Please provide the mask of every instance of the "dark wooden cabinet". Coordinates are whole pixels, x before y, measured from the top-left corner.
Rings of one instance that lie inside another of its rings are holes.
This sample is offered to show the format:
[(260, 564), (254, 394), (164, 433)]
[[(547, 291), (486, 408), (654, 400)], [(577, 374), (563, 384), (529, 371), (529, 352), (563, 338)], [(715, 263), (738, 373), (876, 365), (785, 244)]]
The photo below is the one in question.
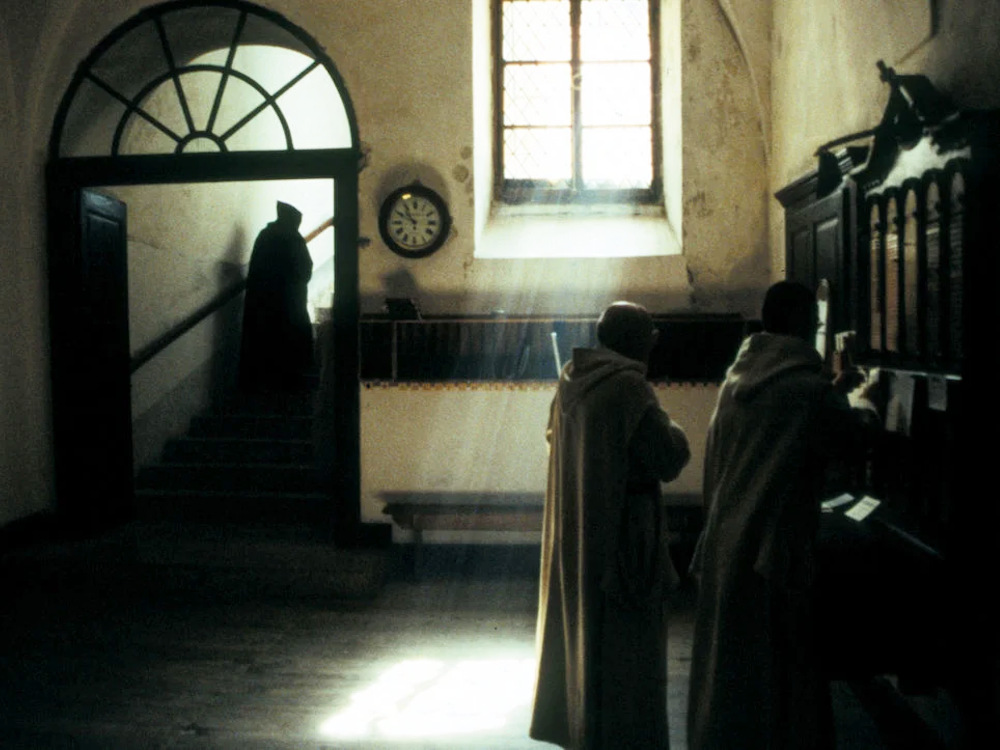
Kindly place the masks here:
[[(865, 546), (835, 554), (826, 571), (842, 624), (877, 622), (879, 636), (867, 651), (872, 657), (859, 667), (879, 673), (908, 671), (945, 686), (959, 702), (970, 727), (982, 728), (989, 701), (998, 699), (992, 676), (997, 665), (995, 605), (991, 588), (981, 585), (994, 571), (998, 507), (992, 475), (993, 443), (987, 436), (997, 417), (996, 398), (989, 388), (996, 358), (991, 334), (996, 320), (997, 257), (1000, 244), (1000, 111), (965, 111), (953, 106), (921, 76), (900, 76), (880, 65), (891, 92), (883, 118), (874, 129), (833, 141), (867, 140), (860, 164), (846, 152), (821, 157), (819, 169), (776, 193), (785, 210), (787, 276), (815, 288), (823, 277), (831, 284), (830, 329), (856, 332), (856, 362), (870, 372), (877, 371), (885, 427), (856, 488), (883, 501), (878, 512), (854, 529)], [(880, 581), (866, 599), (842, 581)], [(912, 644), (899, 659), (883, 659), (901, 644)], [(875, 604), (897, 600), (889, 615)], [(904, 409), (905, 420), (893, 418), (892, 409)]]
[(852, 147), (823, 160), (822, 167), (797, 180), (775, 194), (785, 210), (785, 278), (802, 283), (814, 291), (819, 289), (823, 280), (828, 284), (828, 308), (827, 333), (856, 329), (855, 307), (858, 291), (853, 270), (853, 243), (856, 225), (854, 184), (848, 179), (849, 172), (860, 165), (867, 153), (867, 148)]

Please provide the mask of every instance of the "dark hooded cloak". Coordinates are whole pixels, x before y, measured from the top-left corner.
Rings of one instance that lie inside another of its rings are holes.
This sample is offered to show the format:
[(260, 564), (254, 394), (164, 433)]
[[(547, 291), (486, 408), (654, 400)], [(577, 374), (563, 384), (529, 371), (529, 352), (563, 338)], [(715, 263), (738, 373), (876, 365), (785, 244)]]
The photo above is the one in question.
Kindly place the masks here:
[(298, 230), (302, 215), (293, 207), (284, 203), (278, 203), (278, 218), (267, 225), (256, 238), (249, 266), (244, 304), (240, 367), (240, 385), (245, 389), (294, 387), (301, 384), (302, 375), (313, 368), (313, 331), (307, 308), (307, 285), (312, 273), (312, 260), (303, 238)]
[(846, 397), (838, 394), (822, 371), (822, 360), (810, 343), (795, 336), (761, 333), (747, 337), (726, 376), (708, 429), (704, 477), (705, 524), (691, 568), (699, 586), (691, 668), (687, 743), (691, 750), (818, 750), (833, 747), (831, 710), (827, 684), (820, 671), (814, 619), (813, 587), (821, 486), (827, 461), (843, 450), (859, 450), (872, 428), (872, 412), (851, 408)]

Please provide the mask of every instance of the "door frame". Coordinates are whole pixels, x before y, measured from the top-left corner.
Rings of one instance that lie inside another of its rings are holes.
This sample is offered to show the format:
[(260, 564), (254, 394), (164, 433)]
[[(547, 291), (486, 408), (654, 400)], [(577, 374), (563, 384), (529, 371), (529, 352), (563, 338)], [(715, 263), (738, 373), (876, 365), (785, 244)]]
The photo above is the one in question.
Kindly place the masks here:
[[(52, 382), (54, 393), (62, 393), (63, 382), (74, 375), (64, 334), (68, 310), (59, 307), (66, 291), (79, 289), (84, 282), (69, 218), (75, 216), (82, 189), (131, 185), (190, 184), (213, 182), (243, 182), (294, 179), (333, 179), (334, 282), (332, 347), (333, 371), (329, 389), (320, 396), (336, 409), (319, 408), (319, 415), (332, 415), (337, 470), (329, 472), (329, 518), (338, 544), (352, 544), (360, 538), (360, 392), (358, 234), (358, 168), (360, 153), (356, 147), (338, 149), (69, 158), (52, 159), (47, 167), (49, 273)], [(53, 403), (58, 510), (63, 508), (70, 477), (62, 477), (60, 456), (73, 449), (64, 443), (62, 424), (73, 416), (70, 404)]]

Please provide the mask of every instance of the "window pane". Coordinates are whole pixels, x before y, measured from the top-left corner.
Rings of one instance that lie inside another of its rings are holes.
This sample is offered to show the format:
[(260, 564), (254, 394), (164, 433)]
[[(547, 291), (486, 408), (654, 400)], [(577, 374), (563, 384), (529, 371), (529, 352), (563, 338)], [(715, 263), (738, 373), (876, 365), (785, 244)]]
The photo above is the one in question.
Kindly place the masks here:
[[(126, 112), (124, 105), (88, 79), (84, 79), (81, 83), (68, 111), (60, 145), (60, 157), (76, 157), (106, 155), (111, 153), (112, 137), (119, 120)], [(169, 147), (171, 151), (175, 143)]]
[(506, 61), (569, 61), (571, 54), (571, 45), (569, 0), (506, 0), (503, 4), (503, 41), (502, 58)]
[(584, 128), (582, 135), (583, 167), (584, 186), (588, 189), (607, 189), (648, 188), (652, 180), (652, 138), (651, 129), (647, 127), (631, 128)]
[[(537, 187), (553, 188), (558, 195), (564, 190), (625, 191), (651, 189), (656, 171), (653, 164), (653, 81), (650, 0), (502, 0), (501, 91), (502, 125), (500, 134), (505, 188), (517, 195)], [(570, 65), (574, 36), (579, 33), (579, 57)], [(579, 19), (579, 28), (571, 28), (571, 19)], [(635, 198), (631, 192), (623, 200)]]
[(651, 73), (648, 63), (599, 63), (583, 65), (581, 79), (582, 118), (584, 126), (597, 125), (649, 125), (651, 121)]
[[(216, 50), (223, 44), (221, 64), (224, 62), (239, 21), (240, 12), (234, 8), (224, 8), (217, 5), (206, 7), (185, 8), (165, 11), (162, 20), (169, 46), (177, 64), (184, 65), (205, 54)], [(247, 39), (244, 26), (243, 42)]]
[(156, 154), (171, 154), (175, 152), (177, 142), (143, 118), (133, 115), (129, 119), (124, 131), (120, 146), (119, 153), (123, 155)]
[(571, 69), (568, 64), (557, 63), (540, 65), (507, 65), (504, 71), (504, 125), (545, 125), (568, 126), (571, 121)]
[(285, 136), (279, 119), (274, 108), (266, 108), (229, 137), (226, 141), (227, 148), (231, 151), (245, 151), (281, 149), (285, 148)]
[(146, 22), (127, 32), (122, 38), (95, 61), (91, 69), (92, 73), (104, 83), (128, 99), (135, 97), (144, 86), (160, 74), (166, 74), (169, 70), (168, 63), (155, 27), (152, 23)]
[(504, 156), (504, 177), (508, 180), (538, 180), (556, 183), (569, 182), (572, 170), (572, 131), (568, 128), (546, 129), (524, 129), (505, 129)]
[(586, 61), (611, 60), (650, 60), (649, 7), (648, 0), (583, 0), (581, 8), (581, 58)]

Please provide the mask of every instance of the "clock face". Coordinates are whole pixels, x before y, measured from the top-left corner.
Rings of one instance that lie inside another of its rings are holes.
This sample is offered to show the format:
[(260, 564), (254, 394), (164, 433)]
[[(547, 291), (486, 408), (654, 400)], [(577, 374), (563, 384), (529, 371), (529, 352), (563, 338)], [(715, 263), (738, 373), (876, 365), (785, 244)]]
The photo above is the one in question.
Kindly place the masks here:
[(447, 209), (442, 199), (433, 191), (418, 185), (398, 189), (387, 198), (380, 213), (380, 230), (387, 245), (395, 252), (406, 257), (422, 257), (439, 248), (446, 238), (450, 225)]

